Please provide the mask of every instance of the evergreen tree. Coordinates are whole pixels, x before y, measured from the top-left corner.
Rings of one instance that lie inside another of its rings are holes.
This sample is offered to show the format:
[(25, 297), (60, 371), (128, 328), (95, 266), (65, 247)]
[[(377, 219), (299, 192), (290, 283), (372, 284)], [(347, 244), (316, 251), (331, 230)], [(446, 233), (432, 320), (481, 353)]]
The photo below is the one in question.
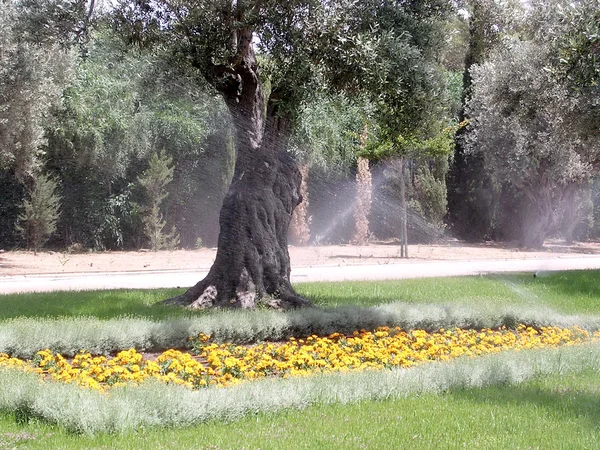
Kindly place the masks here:
[(59, 210), (60, 206), (61, 198), (57, 191), (58, 184), (57, 181), (42, 173), (38, 173), (31, 179), (31, 186), (28, 190), (27, 197), (22, 204), (22, 209), (17, 226), (18, 231), (22, 234), (26, 241), (28, 248), (33, 249), (35, 253), (42, 247), (47, 240), (56, 230), (56, 223), (60, 214)]
[[(452, 231), (456, 236), (469, 241), (481, 241), (493, 237), (494, 217), (497, 206), (496, 200), (500, 189), (490, 173), (485, 170), (483, 156), (480, 152), (469, 152), (465, 150), (466, 127), (460, 127), (456, 132), (454, 152), (448, 175), (448, 216), (447, 220)], [(483, 63), (492, 49), (497, 45), (506, 21), (499, 4), (494, 0), (471, 0), (467, 2), (469, 18), (467, 51), (465, 55), (462, 80), (462, 107), (459, 113), (458, 121), (462, 123), (468, 118), (464, 109), (472, 94), (472, 68), (477, 64)]]
[(172, 158), (166, 156), (163, 151), (159, 154), (153, 154), (149, 162), (149, 166), (141, 175), (138, 179), (139, 185), (143, 188), (145, 200), (144, 204), (142, 208), (144, 228), (144, 232), (150, 243), (151, 249), (154, 251), (165, 249), (173, 249), (179, 245), (179, 237), (174, 228), (168, 233), (164, 231), (166, 223), (161, 212), (161, 207), (168, 194), (166, 187), (173, 179), (173, 173)]

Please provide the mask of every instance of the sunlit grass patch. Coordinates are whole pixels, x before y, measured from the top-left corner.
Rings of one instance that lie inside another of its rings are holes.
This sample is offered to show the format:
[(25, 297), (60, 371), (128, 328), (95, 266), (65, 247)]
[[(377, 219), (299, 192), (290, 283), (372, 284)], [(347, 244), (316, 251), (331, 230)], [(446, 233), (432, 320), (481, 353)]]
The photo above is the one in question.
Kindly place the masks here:
[[(521, 274), (503, 274), (468, 277), (433, 278), (369, 282), (338, 282), (300, 283), (295, 286), (298, 293), (310, 299), (318, 306), (323, 308), (346, 306), (368, 307), (400, 301), (413, 304), (434, 303), (470, 305), (492, 304), (500, 306), (548, 307), (565, 314), (570, 313), (600, 314), (600, 270), (584, 270), (580, 271), (550, 272), (534, 278), (533, 273)], [(127, 290), (120, 290), (0, 295), (0, 321), (13, 318), (94, 317), (105, 320), (125, 316), (161, 320), (185, 317), (196, 317), (213, 313), (209, 311), (193, 311), (161, 305), (161, 300), (180, 294), (181, 289)]]
[(563, 313), (600, 314), (600, 270), (582, 270), (577, 271), (541, 272), (534, 278), (533, 273), (515, 274), (492, 274), (481, 276), (409, 279), (371, 282), (351, 281), (332, 283), (303, 283), (296, 286), (299, 292), (319, 305), (331, 307), (344, 305), (371, 306), (400, 301), (413, 304), (436, 303), (470, 305), (493, 304), (499, 306), (513, 306), (548, 307)]

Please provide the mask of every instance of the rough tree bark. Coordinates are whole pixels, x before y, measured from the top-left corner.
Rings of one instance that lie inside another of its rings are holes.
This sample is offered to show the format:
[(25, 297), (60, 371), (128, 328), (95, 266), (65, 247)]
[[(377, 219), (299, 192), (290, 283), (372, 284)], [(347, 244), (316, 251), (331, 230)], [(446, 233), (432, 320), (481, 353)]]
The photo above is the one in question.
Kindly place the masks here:
[(223, 203), (219, 218), (220, 230), (216, 259), (206, 278), (181, 295), (164, 301), (169, 304), (187, 305), (192, 308), (202, 308), (215, 306), (251, 308), (260, 303), (283, 309), (311, 306), (309, 301), (296, 294), (290, 282), (290, 261), (287, 244), (287, 233), (294, 208), (300, 203), (301, 175), (295, 162), (285, 151), (290, 133), (289, 115), (279, 109), (280, 99), (277, 91), (272, 92), (266, 108), (263, 89), (258, 74), (258, 65), (251, 43), (253, 30), (241, 29), (236, 32), (237, 55), (230, 65), (215, 68), (215, 78), (220, 80), (217, 86), (223, 96), (232, 118), (236, 133), (236, 161), (233, 179)]

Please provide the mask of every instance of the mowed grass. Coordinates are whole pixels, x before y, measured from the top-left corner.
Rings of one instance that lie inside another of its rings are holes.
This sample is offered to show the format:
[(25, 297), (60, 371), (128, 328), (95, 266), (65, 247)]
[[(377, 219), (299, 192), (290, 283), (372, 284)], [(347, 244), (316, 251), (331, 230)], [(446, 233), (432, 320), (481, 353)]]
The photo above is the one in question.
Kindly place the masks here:
[(288, 411), (277, 414), (257, 414), (231, 423), (215, 422), (193, 427), (176, 429), (147, 429), (119, 435), (80, 436), (66, 433), (52, 426), (35, 423), (19, 425), (10, 417), (0, 415), (0, 447), (46, 448), (159, 449), (179, 448), (214, 449), (450, 449), (466, 448), (475, 449), (581, 449), (600, 448), (600, 395), (597, 372), (584, 372), (579, 374), (559, 375), (534, 379), (517, 386), (500, 386), (478, 389), (452, 390), (440, 395), (430, 394), (380, 402), (368, 401), (347, 405), (316, 405), (300, 411)]
[[(504, 306), (502, 305), (545, 306), (566, 314), (600, 314), (600, 271), (545, 272), (536, 278), (532, 274), (500, 275), (369, 282), (305, 283), (296, 285), (297, 291), (322, 307), (351, 306), (370, 306), (399, 301), (410, 303), (425, 303)], [(155, 319), (211, 313), (204, 311), (189, 311), (181, 308), (164, 306), (159, 301), (183, 292), (176, 289), (159, 289), (155, 290), (124, 290), (0, 295), (0, 320), (18, 317), (58, 317), (87, 316), (105, 319), (123, 316), (131, 316)]]
[[(11, 414), (0, 414), (0, 448), (68, 448), (138, 449), (142, 448), (249, 449), (360, 449), (455, 449), (462, 448), (485, 449), (523, 449), (532, 448), (559, 449), (600, 448), (600, 391), (597, 371), (537, 378), (515, 386), (499, 386), (477, 389), (452, 389), (441, 395), (429, 394), (385, 401), (364, 401), (356, 404), (316, 405), (300, 411), (291, 410), (276, 414), (255, 414), (230, 423), (214, 422), (187, 428), (146, 429), (131, 433), (113, 435), (81, 436), (68, 433), (55, 426), (37, 422), (21, 423)], [(433, 303), (500, 306), (505, 305), (545, 306), (567, 314), (600, 314), (600, 271), (576, 271), (543, 274), (535, 278), (531, 274), (373, 282), (299, 284), (296, 289), (320, 306), (369, 306), (397, 301), (413, 303)], [(158, 319), (181, 315), (206, 314), (211, 312), (194, 313), (159, 305), (160, 300), (181, 292), (177, 290), (121, 291), (8, 295), (0, 297), (0, 320), (19, 316), (41, 317), (92, 316), (102, 318), (137, 316)]]
[(297, 285), (297, 290), (320, 306), (342, 306), (346, 305), (369, 306), (396, 301), (411, 303), (424, 303), (482, 305), (487, 304), (499, 305), (547, 306), (563, 313), (596, 314), (600, 312), (600, 271), (596, 270), (551, 272), (540, 273), (534, 278), (533, 273), (519, 274), (501, 274), (481, 276), (416, 279), (379, 282), (309, 283)]

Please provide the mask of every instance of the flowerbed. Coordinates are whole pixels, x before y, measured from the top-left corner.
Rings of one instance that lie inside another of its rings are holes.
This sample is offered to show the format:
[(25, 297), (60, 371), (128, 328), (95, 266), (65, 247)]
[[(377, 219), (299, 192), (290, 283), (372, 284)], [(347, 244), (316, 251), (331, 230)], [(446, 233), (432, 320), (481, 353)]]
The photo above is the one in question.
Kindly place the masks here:
[(155, 359), (148, 359), (134, 349), (123, 351), (111, 358), (80, 352), (71, 361), (48, 350), (39, 351), (32, 360), (26, 361), (0, 353), (0, 366), (18, 367), (26, 371), (33, 371), (57, 381), (76, 383), (82, 386), (100, 390), (129, 383), (140, 383), (149, 379), (157, 379), (167, 383), (181, 384), (194, 389), (215, 385), (221, 387), (267, 377), (307, 376), (317, 373), (408, 367), (427, 361), (443, 361), (462, 356), (474, 356), (511, 349), (538, 348), (583, 343), (600, 337), (600, 332), (590, 333), (580, 328), (541, 327), (537, 329), (520, 324), (515, 330), (506, 328), (477, 330), (457, 328), (432, 332), (383, 327), (371, 332), (364, 331), (356, 332), (351, 336), (335, 333), (327, 337), (310, 336), (304, 339), (292, 339), (283, 343), (264, 343), (247, 346), (213, 343), (209, 336), (201, 335), (192, 339), (192, 354), (175, 350), (167, 350)]

